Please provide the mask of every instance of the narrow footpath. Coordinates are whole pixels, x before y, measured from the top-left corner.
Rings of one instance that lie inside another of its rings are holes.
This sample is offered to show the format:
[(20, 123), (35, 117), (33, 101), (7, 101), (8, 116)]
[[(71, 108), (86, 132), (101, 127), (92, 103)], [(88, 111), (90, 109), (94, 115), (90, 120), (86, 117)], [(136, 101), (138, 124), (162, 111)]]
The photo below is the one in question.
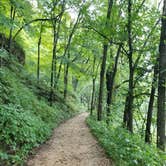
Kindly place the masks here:
[(30, 158), (27, 163), (28, 166), (109, 166), (111, 165), (111, 161), (107, 158), (103, 150), (98, 144), (98, 143), (92, 135), (87, 125), (86, 124), (85, 120), (88, 115), (87, 113), (83, 113), (73, 118), (62, 124), (57, 128), (54, 131), (53, 135), (49, 141), (45, 144), (41, 146), (35, 155)]

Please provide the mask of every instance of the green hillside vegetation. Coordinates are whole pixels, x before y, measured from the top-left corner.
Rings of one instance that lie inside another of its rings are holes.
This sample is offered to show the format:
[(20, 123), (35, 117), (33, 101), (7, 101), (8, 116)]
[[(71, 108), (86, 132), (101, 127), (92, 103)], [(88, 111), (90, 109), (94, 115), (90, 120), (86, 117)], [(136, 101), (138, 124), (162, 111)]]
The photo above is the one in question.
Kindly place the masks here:
[[(28, 154), (34, 147), (38, 147), (41, 143), (45, 142), (51, 135), (52, 129), (56, 127), (60, 123), (76, 114), (77, 113), (72, 102), (76, 101), (76, 98), (71, 97), (70, 103), (64, 101), (61, 93), (57, 91), (54, 92), (56, 96), (55, 101), (52, 107), (49, 106), (48, 99), (45, 97), (49, 88), (43, 83), (40, 84), (40, 86), (37, 85), (36, 80), (32, 75), (28, 74), (26, 70), (19, 64), (15, 60), (11, 60), (7, 62), (11, 64), (7, 67), (4, 66), (0, 68), (0, 132), (0, 165), (10, 165), (21, 164), (26, 158)], [(5, 57), (8, 55), (5, 51), (1, 50), (0, 56)]]
[(145, 143), (144, 142), (138, 134), (135, 134), (131, 135), (128, 131), (121, 126), (118, 125), (117, 122), (113, 122), (117, 125), (110, 126), (108, 127), (106, 123), (103, 121), (100, 123), (96, 121), (94, 115), (93, 117), (89, 117), (87, 120), (87, 124), (88, 124), (92, 132), (97, 138), (99, 142), (103, 147), (108, 155), (114, 162), (116, 166), (133, 166), (137, 165), (142, 166), (163, 166), (165, 165), (166, 157), (165, 153), (159, 150), (153, 145), (149, 145)]
[[(120, 166), (166, 166), (166, 155), (165, 151), (166, 143), (166, 44), (166, 0), (161, 1), (155, 0), (51, 0), (0, 0), (0, 166), (18, 166), (23, 165), (35, 146), (37, 147), (49, 139), (52, 134), (53, 129), (57, 127), (60, 123), (82, 111), (86, 111), (90, 114), (87, 120), (88, 126), (91, 130), (114, 163)], [(81, 114), (77, 120), (81, 119), (83, 126), (86, 114)]]

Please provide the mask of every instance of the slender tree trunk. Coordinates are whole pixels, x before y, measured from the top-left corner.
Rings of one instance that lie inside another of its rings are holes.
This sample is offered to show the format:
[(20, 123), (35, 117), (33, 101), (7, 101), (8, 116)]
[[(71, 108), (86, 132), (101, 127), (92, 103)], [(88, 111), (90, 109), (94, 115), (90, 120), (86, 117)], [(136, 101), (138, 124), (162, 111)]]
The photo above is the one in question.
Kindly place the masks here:
[(128, 104), (126, 108), (128, 113), (128, 117), (127, 128), (130, 132), (133, 132), (133, 102), (134, 98), (133, 93), (133, 81), (134, 75), (133, 68), (131, 68), (131, 62), (130, 64), (130, 70), (129, 85), (129, 92), (128, 97), (129, 95), (128, 100)]
[[(70, 59), (70, 54), (69, 49), (71, 42), (73, 36), (79, 22), (81, 11), (79, 11), (79, 13), (77, 17), (77, 19), (75, 23), (69, 36), (68, 42), (64, 52), (63, 57), (65, 57), (68, 51), (68, 55), (67, 60), (69, 61)], [(68, 80), (69, 67), (69, 63), (70, 62), (67, 62), (64, 72), (64, 99), (66, 99), (67, 95)]]
[[(61, 24), (62, 17), (64, 12), (65, 4), (65, 0), (63, 2), (60, 17), (59, 15), (58, 28), (57, 25), (57, 20), (52, 20), (53, 30), (54, 37), (53, 38), (53, 47), (52, 58), (51, 73), (51, 77), (50, 81), (51, 85), (49, 86), (51, 86), (50, 95), (50, 105), (52, 105), (53, 99), (53, 91), (55, 87), (57, 81), (55, 81), (56, 79), (56, 74), (57, 76), (56, 71), (56, 51), (58, 50), (56, 50), (59, 37), (59, 35)], [(54, 15), (53, 13), (53, 17), (55, 17)], [(56, 5), (55, 3), (54, 5)], [(55, 6), (54, 7), (55, 9)]]
[[(103, 46), (103, 54), (101, 67), (100, 76), (99, 94), (98, 102), (97, 117), (98, 121), (101, 121), (102, 119), (102, 111), (103, 99), (104, 83), (104, 79), (106, 64), (107, 56), (108, 44), (106, 41)], [(108, 24), (108, 22), (110, 19), (112, 8), (113, 4), (113, 0), (108, 0), (108, 8), (106, 20), (106, 28)]]
[(53, 42), (53, 51), (52, 58), (51, 73), (51, 79), (50, 81), (51, 85), (50, 98), (50, 105), (52, 105), (53, 99), (53, 93), (54, 85), (55, 81), (54, 83), (55, 73), (55, 67), (56, 55), (56, 51), (55, 53), (56, 49), (56, 44), (55, 46), (56, 42), (55, 44), (56, 38), (56, 23), (53, 19), (53, 31), (54, 35), (53, 39), (54, 37)]
[(134, 72), (130, 71), (129, 83), (128, 90), (129, 88), (125, 103), (125, 107), (123, 119), (124, 126), (128, 128), (127, 129), (131, 132), (133, 132), (133, 102), (134, 98), (133, 93), (133, 73)]
[(94, 102), (95, 98), (94, 100), (95, 96), (95, 88), (96, 90), (95, 86), (96, 78), (93, 78), (92, 81), (92, 92), (91, 101), (91, 105), (90, 112), (91, 110), (90, 115), (93, 115), (93, 110), (95, 109), (94, 106), (95, 105)]
[[(57, 70), (56, 72), (57, 62), (57, 57), (56, 53), (57, 49), (57, 45), (58, 37), (60, 36), (56, 35), (59, 33), (57, 31), (59, 30), (56, 30), (56, 22), (53, 26), (54, 35), (53, 46), (53, 51), (52, 49), (53, 52), (52, 53), (54, 58), (53, 61), (53, 72), (54, 74), (53, 75), (54, 79), (53, 77), (54, 81), (54, 87), (55, 85), (56, 74)], [(60, 23), (59, 24), (60, 26)]]
[(95, 70), (96, 60), (96, 56), (94, 55), (93, 63), (93, 67), (92, 71), (93, 75), (92, 82), (92, 93), (91, 98), (91, 102), (90, 106), (91, 104), (90, 109), (90, 115), (94, 114), (93, 113), (94, 107), (94, 101), (95, 89), (95, 85), (96, 77)]
[(115, 58), (115, 63), (113, 68), (111, 72), (110, 69), (107, 69), (106, 75), (106, 79), (107, 95), (107, 124), (109, 124), (110, 108), (110, 107), (112, 103), (112, 99), (113, 89), (115, 77), (117, 72), (118, 60), (119, 58), (122, 45), (120, 44), (118, 49), (117, 54)]
[[(81, 8), (78, 14), (77, 19), (75, 23), (69, 36), (68, 41), (63, 54), (62, 58), (65, 58), (67, 52), (70, 47), (70, 46), (72, 39), (73, 36), (79, 22), (81, 14)], [(62, 67), (63, 59), (62, 59), (60, 63), (59, 70), (57, 76), (57, 84), (60, 77)]]
[(77, 90), (78, 83), (78, 79), (74, 76), (72, 76), (72, 84), (74, 92), (78, 91)]
[(10, 29), (9, 35), (9, 39), (8, 48), (10, 54), (11, 52), (12, 41), (13, 31), (13, 22), (15, 18), (16, 10), (13, 6), (11, 6), (10, 17), (12, 25)]
[(145, 137), (145, 142), (150, 143), (151, 141), (151, 124), (152, 120), (153, 108), (155, 95), (156, 87), (157, 76), (158, 70), (158, 65), (156, 65), (155, 64), (153, 77), (151, 91), (150, 96), (148, 109), (147, 118), (146, 124)]
[(127, 125), (128, 117), (128, 113), (126, 107), (127, 109), (128, 101), (128, 93), (125, 100), (125, 106), (123, 118), (123, 124), (125, 128)]
[(38, 47), (38, 55), (37, 68), (37, 79), (39, 85), (40, 73), (40, 50), (42, 35), (42, 27), (43, 29), (42, 25), (43, 26), (41, 22), (40, 33), (39, 34)]
[[(64, 98), (66, 101), (68, 87), (68, 80), (69, 66), (69, 62), (67, 62), (65, 69), (64, 76)], [(68, 61), (70, 60), (70, 52), (68, 52)]]
[(112, 88), (113, 85), (111, 85), (113, 78), (113, 71), (110, 70), (112, 69), (107, 69), (106, 74), (106, 81), (107, 95), (107, 109), (106, 107), (107, 111), (106, 109), (107, 113), (107, 117), (106, 121), (108, 125), (109, 123), (110, 109), (110, 107), (112, 100), (111, 101), (112, 97), (112, 93), (113, 89), (112, 90), (113, 86)]
[(59, 80), (61, 75), (62, 64), (62, 60), (61, 60), (58, 71), (57, 76), (57, 84)]
[(104, 79), (106, 64), (107, 55), (108, 45), (104, 45), (103, 48), (103, 57), (101, 66), (100, 79), (99, 95), (98, 102), (98, 121), (101, 121), (102, 119), (102, 110), (103, 98), (104, 84)]
[(158, 104), (157, 121), (157, 147), (164, 151), (165, 149), (166, 135), (165, 137), (166, 121), (166, 104), (165, 106), (166, 98), (166, 41), (165, 43), (166, 39), (166, 0), (164, 0), (163, 12), (162, 21), (161, 34), (160, 39), (159, 54), (160, 52), (159, 59), (159, 76), (158, 93)]
[(131, 13), (132, 7), (132, 0), (128, 0), (128, 22), (127, 26), (128, 36), (128, 41), (129, 51), (128, 55), (129, 67), (129, 78), (128, 93), (126, 99), (126, 101), (124, 113), (124, 124), (130, 132), (133, 132), (133, 102), (134, 98), (133, 93), (134, 82), (133, 84), (134, 76), (133, 60), (133, 56), (132, 39), (132, 31), (131, 33), (132, 27)]

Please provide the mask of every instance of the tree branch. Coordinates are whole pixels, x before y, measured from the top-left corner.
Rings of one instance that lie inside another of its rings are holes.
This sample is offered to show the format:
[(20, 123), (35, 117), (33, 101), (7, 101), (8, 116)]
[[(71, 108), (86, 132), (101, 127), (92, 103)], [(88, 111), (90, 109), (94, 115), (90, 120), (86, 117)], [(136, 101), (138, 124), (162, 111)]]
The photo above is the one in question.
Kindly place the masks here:
[[(158, 24), (159, 24), (160, 20), (159, 18), (152, 28), (147, 37), (143, 45), (141, 50), (142, 50), (144, 49), (147, 44), (149, 39), (153, 33), (153, 32)], [(134, 71), (137, 66), (142, 55), (140, 52), (140, 56), (138, 56), (134, 64), (133, 69)], [(141, 51), (141, 52), (142, 52), (143, 51)]]
[(58, 18), (61, 14), (62, 13), (58, 14), (55, 18), (38, 18), (30, 21), (21, 26), (19, 30), (18, 28), (18, 30), (13, 37), (13, 40), (15, 40), (15, 39), (18, 35), (23, 29), (24, 28), (29, 25), (35, 22), (46, 21), (48, 21), (57, 20)]

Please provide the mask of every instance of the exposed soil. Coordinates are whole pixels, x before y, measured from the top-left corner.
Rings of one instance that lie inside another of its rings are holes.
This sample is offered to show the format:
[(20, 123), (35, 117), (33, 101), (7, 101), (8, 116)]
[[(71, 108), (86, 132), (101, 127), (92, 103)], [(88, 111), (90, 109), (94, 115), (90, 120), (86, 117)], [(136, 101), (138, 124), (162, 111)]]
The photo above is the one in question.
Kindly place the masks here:
[(27, 165), (30, 166), (108, 166), (112, 165), (111, 162), (106, 156), (102, 148), (100, 147), (95, 139), (90, 132), (90, 131), (86, 124), (85, 120), (88, 114), (87, 113), (83, 113), (69, 120), (65, 123), (60, 125), (59, 127), (55, 129), (52, 137), (47, 143), (41, 146), (35, 156), (31, 157), (32, 158), (28, 160)]

